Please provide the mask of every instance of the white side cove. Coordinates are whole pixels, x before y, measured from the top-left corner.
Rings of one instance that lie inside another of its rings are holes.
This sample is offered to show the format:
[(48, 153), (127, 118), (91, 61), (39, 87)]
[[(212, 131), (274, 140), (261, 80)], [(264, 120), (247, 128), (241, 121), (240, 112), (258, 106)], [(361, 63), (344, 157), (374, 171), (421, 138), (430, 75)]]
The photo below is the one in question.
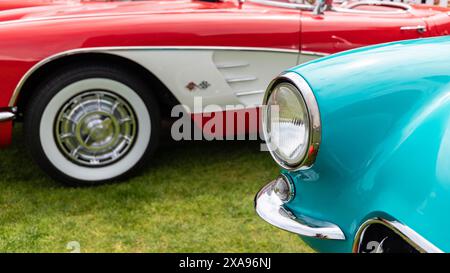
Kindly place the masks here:
[[(202, 112), (202, 109), (194, 109), (194, 97), (202, 97), (203, 108), (207, 105), (217, 105), (225, 109), (225, 105), (243, 105), (247, 107), (258, 106), (262, 104), (263, 96), (266, 88), (272, 79), (288, 68), (295, 66), (300, 58), (297, 50), (279, 50), (219, 48), (191, 49), (163, 49), (150, 49), (108, 50), (108, 53), (118, 55), (131, 60), (141, 65), (150, 71), (163, 82), (178, 100), (182, 104), (186, 106), (189, 113), (195, 113)], [(188, 85), (194, 89), (189, 90)]]

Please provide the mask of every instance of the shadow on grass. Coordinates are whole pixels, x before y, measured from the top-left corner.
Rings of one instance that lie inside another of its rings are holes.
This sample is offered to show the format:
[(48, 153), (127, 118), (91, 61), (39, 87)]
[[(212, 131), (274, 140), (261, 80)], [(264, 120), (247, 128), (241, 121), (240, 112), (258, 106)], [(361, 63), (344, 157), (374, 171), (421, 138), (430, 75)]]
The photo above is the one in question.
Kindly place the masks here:
[(296, 236), (272, 227), (256, 216), (253, 206), (254, 194), (280, 172), (268, 153), (260, 151), (260, 143), (256, 141), (196, 141), (174, 142), (165, 137), (154, 157), (143, 171), (123, 183), (90, 188), (67, 188), (48, 178), (31, 160), (26, 149), (22, 130), (19, 126), (14, 133), (14, 145), (8, 149), (0, 151), (0, 222), (0, 252), (65, 252), (67, 242), (75, 240), (81, 243), (83, 252), (279, 252), (292, 252), (311, 251)]

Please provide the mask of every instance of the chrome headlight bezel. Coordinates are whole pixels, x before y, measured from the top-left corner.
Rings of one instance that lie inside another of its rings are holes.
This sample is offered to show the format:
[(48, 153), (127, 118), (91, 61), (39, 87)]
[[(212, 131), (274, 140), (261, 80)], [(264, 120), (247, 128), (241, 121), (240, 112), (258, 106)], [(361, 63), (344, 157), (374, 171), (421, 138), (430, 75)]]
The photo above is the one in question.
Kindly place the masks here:
[(267, 111), (268, 111), (267, 103), (272, 93), (278, 85), (286, 82), (295, 87), (303, 99), (306, 106), (309, 124), (308, 141), (308, 146), (305, 150), (303, 157), (296, 162), (296, 164), (289, 164), (286, 160), (282, 158), (269, 146), (269, 152), (277, 163), (279, 165), (284, 169), (291, 171), (306, 169), (310, 168), (315, 162), (321, 142), (321, 137), (322, 129), (320, 113), (316, 98), (311, 88), (304, 78), (295, 72), (288, 72), (283, 74), (282, 74), (276, 78), (269, 84), (264, 97), (263, 104), (265, 107), (263, 111), (263, 133), (266, 140), (270, 138), (267, 127), (268, 117)]

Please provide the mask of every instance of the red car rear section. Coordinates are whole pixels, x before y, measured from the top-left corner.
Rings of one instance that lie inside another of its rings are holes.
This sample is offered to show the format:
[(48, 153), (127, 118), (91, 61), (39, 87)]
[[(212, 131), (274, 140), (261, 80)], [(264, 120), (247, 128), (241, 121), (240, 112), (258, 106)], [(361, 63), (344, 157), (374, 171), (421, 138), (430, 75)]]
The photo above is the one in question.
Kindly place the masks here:
[[(35, 65), (52, 56), (77, 49), (97, 47), (156, 47), (179, 46), (242, 47), (269, 48), (315, 52), (321, 54), (327, 54), (362, 46), (405, 39), (409, 39), (449, 34), (450, 18), (447, 8), (415, 7), (407, 9), (401, 6), (383, 5), (379, 6), (365, 5), (354, 5), (343, 10), (327, 11), (322, 15), (316, 15), (311, 11), (271, 6), (266, 3), (247, 2), (241, 6), (236, 1), (212, 2), (194, 1), (179, 1), (97, 2), (73, 3), (67, 4), (63, 1), (21, 1), (0, 1), (0, 74), (2, 78), (0, 89), (0, 109), (20, 105), (28, 94), (22, 91), (18, 97), (15, 92), (24, 83), (22, 79)], [(0, 146), (10, 144), (12, 121), (0, 122)], [(31, 92), (32, 86), (28, 86), (27, 92)]]

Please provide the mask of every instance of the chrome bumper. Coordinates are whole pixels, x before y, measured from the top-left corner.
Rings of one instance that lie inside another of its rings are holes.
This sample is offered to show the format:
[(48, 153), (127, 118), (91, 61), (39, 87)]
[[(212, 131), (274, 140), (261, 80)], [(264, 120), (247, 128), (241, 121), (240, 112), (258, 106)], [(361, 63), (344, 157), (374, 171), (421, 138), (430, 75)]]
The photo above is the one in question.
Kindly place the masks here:
[(14, 110), (0, 110), (0, 122), (3, 122), (12, 120), (16, 117), (15, 116)]
[(282, 205), (284, 204), (273, 191), (274, 181), (270, 183), (263, 188), (262, 188), (255, 198), (255, 208), (258, 215), (267, 222), (277, 227), (287, 231), (295, 233), (299, 235), (324, 239), (345, 240), (345, 236), (341, 229), (335, 224), (315, 219), (301, 215), (295, 215)]

